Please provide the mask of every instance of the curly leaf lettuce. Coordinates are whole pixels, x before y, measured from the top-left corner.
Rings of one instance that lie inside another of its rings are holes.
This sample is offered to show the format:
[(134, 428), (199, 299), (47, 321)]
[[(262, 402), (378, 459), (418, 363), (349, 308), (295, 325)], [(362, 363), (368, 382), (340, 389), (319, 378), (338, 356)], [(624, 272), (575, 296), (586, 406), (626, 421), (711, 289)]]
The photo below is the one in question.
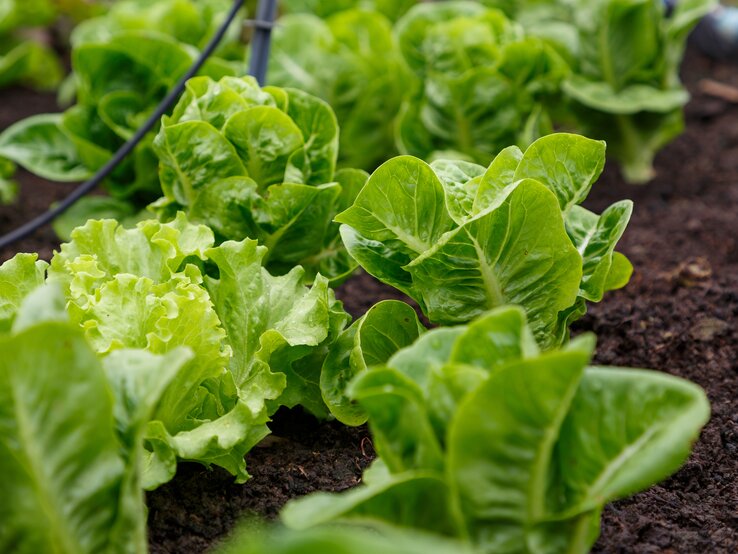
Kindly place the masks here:
[(467, 322), (485, 311), (504, 304), (518, 304), (525, 309), (537, 339), (545, 349), (562, 343), (566, 338), (568, 324), (584, 313), (584, 300), (599, 301), (606, 291), (627, 284), (631, 268), (625, 258), (613, 251), (630, 217), (632, 206), (629, 201), (618, 202), (600, 216), (579, 207), (604, 166), (604, 144), (574, 135), (556, 134), (539, 139), (523, 153), (514, 146), (502, 151), (488, 168), (461, 161), (437, 161), (430, 165), (409, 156), (394, 158), (376, 170), (351, 207), (335, 219), (342, 224), (341, 233), (349, 253), (366, 271), (415, 299), (432, 322), (450, 324)]
[(348, 323), (349, 318), (324, 277), (318, 275), (309, 289), (304, 286), (304, 270), (298, 266), (284, 276), (273, 276), (261, 265), (267, 249), (249, 240), (238, 243), (230, 241), (206, 252), (209, 260), (217, 265), (219, 278), (205, 277), (205, 285), (227, 332), (234, 354), (229, 368), (240, 391), (252, 391), (255, 395), (262, 391), (278, 387), (277, 383), (269, 384), (264, 380), (276, 378), (263, 370), (270, 367), (286, 382), (276, 402), (271, 403), (271, 412), (280, 404), (290, 407), (300, 404), (316, 415), (324, 417), (328, 415), (319, 390), (320, 371), (329, 346)]
[(7, 332), (12, 326), (22, 302), (33, 290), (44, 283), (47, 263), (39, 260), (36, 254), (18, 254), (0, 266), (0, 331)]
[[(103, 361), (133, 347), (155, 355), (164, 355), (186, 346), (192, 354), (170, 379), (145, 425), (145, 439), (143, 485), (151, 489), (173, 477), (178, 459), (222, 466), (242, 481), (248, 479), (243, 456), (269, 432), (266, 423), (278, 406), (301, 404), (319, 416), (328, 415), (318, 387), (319, 375), (329, 346), (341, 332), (349, 319), (323, 277), (318, 276), (310, 289), (304, 286), (300, 267), (285, 276), (274, 277), (261, 266), (266, 250), (254, 241), (228, 242), (216, 247), (212, 232), (205, 226), (192, 225), (181, 215), (166, 225), (152, 220), (139, 223), (135, 229), (125, 229), (113, 220), (92, 221), (72, 232), (72, 238), (52, 259), (46, 281), (62, 286), (64, 311), (84, 332), (88, 343)], [(5, 328), (17, 322), (17, 310), (24, 297), (44, 281), (45, 264), (30, 255), (19, 255), (0, 267), (0, 320)]]
[(338, 127), (332, 110), (324, 101), (296, 89), (260, 88), (253, 78), (225, 77), (217, 82), (207, 78), (194, 78), (187, 83), (187, 90), (169, 117), (165, 117), (153, 145), (160, 159), (160, 177), (165, 197), (154, 205), (164, 219), (175, 210), (184, 210), (192, 220), (210, 226), (219, 240), (240, 240), (250, 236), (269, 248), (264, 265), (278, 273), (286, 273), (296, 265), (304, 265), (310, 280), (317, 272), (335, 279), (350, 274), (355, 265), (345, 253), (332, 220), (337, 213), (350, 205), (367, 176), (358, 170), (335, 171), (338, 146)]
[(688, 455), (692, 443), (709, 417), (709, 405), (702, 389), (688, 382), (653, 371), (611, 368), (586, 367), (594, 347), (593, 336), (580, 336), (563, 349), (540, 353), (520, 308), (504, 307), (483, 315), (469, 325), (429, 331), (411, 346), (398, 352), (387, 363), (360, 374), (348, 390), (367, 412), (379, 459), (365, 473), (364, 485), (342, 494), (319, 493), (290, 503), (281, 515), (288, 526), (300, 529), (327, 522), (375, 522), (380, 526), (388, 523), (455, 537), (485, 552), (529, 553), (544, 543), (551, 552), (587, 552), (599, 534), (599, 515), (605, 503), (637, 492), (675, 472)]

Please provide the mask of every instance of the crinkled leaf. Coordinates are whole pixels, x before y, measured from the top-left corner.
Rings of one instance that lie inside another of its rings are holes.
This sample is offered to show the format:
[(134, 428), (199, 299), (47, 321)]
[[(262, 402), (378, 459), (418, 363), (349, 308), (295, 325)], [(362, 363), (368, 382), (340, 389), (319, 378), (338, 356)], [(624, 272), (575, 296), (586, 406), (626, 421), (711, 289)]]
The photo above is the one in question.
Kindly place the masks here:
[[(284, 276), (273, 277), (261, 264), (266, 250), (251, 239), (240, 243), (228, 242), (207, 252), (207, 256), (218, 268), (218, 278), (206, 277), (205, 282), (217, 312), (228, 334), (228, 339), (234, 353), (230, 368), (237, 386), (247, 397), (259, 390), (262, 398), (276, 399), (290, 406), (320, 398), (318, 380), (323, 357), (316, 360), (312, 358), (318, 351), (323, 353), (324, 343), (335, 339), (347, 322), (348, 317), (337, 302), (325, 279), (318, 276), (310, 290), (303, 285), (303, 270), (297, 267)], [(299, 363), (304, 358), (311, 362), (305, 365)]]
[(473, 210), (473, 204), (482, 177), (486, 171), (484, 167), (476, 164), (460, 160), (437, 160), (430, 163), (431, 167), (443, 185), (446, 194), (447, 208), (456, 223), (461, 224), (469, 217)]
[(563, 133), (557, 133), (539, 139), (526, 150), (515, 172), (514, 180), (528, 178), (537, 180), (546, 186), (556, 195), (563, 213), (567, 214), (572, 206), (580, 204), (587, 196), (593, 184), (601, 174), (605, 164), (605, 144), (601, 141), (595, 141), (582, 136)]
[(70, 286), (73, 295), (83, 291), (89, 291), (93, 282), (101, 284), (120, 273), (127, 273), (141, 277), (147, 277), (157, 283), (167, 280), (177, 271), (184, 260), (190, 257), (203, 258), (205, 250), (213, 245), (213, 234), (207, 227), (189, 224), (183, 215), (168, 224), (150, 220), (141, 222), (133, 229), (125, 229), (113, 220), (93, 220), (72, 232), (72, 241), (62, 245), (60, 250), (52, 259), (49, 279), (63, 282)]
[(187, 121), (182, 123), (163, 126), (153, 143), (160, 160), (160, 177), (164, 193), (185, 207), (189, 206), (197, 196), (198, 190), (220, 179), (235, 176), (249, 176), (233, 145), (210, 124), (200, 121)]
[(25, 254), (21, 253), (0, 265), (0, 331), (7, 331), (11, 328), (14, 319), (22, 302), (30, 292), (44, 283), (47, 263), (38, 259), (38, 254)]

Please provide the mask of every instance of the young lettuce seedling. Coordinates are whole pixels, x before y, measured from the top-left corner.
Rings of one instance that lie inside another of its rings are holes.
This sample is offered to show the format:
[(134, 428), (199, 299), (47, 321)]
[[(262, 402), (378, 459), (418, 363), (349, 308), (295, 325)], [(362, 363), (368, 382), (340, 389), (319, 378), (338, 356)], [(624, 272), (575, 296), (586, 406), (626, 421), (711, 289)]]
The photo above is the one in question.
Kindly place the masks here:
[(454, 537), (484, 553), (522, 554), (541, 551), (572, 554), (587, 552), (599, 534), (600, 513), (605, 504), (648, 487), (675, 472), (688, 455), (692, 445), (709, 416), (709, 405), (703, 390), (690, 382), (654, 371), (588, 366), (595, 343), (593, 335), (579, 336), (563, 348), (541, 353), (520, 307), (504, 307), (484, 314), (468, 325), (431, 330), (383, 364), (358, 374), (349, 387), (349, 394), (367, 412), (378, 459), (364, 474), (361, 486), (343, 493), (318, 493), (289, 503), (281, 515), (288, 527), (302, 529), (321, 524), (357, 523), (382, 528), (385, 524)]
[(508, 303), (524, 307), (536, 338), (544, 349), (565, 343), (569, 324), (586, 313), (585, 301), (600, 301), (606, 291), (625, 286), (633, 269), (626, 258), (614, 250), (629, 220), (633, 204), (627, 200), (615, 203), (599, 216), (580, 206), (605, 165), (605, 143), (575, 135), (555, 134), (541, 138), (523, 152), (513, 146), (502, 151), (487, 168), (463, 161), (439, 160), (429, 165), (419, 159), (404, 155), (386, 162), (374, 172), (352, 206), (336, 217), (348, 252), (366, 271), (416, 300), (431, 322), (443, 324), (466, 323), (487, 310)]

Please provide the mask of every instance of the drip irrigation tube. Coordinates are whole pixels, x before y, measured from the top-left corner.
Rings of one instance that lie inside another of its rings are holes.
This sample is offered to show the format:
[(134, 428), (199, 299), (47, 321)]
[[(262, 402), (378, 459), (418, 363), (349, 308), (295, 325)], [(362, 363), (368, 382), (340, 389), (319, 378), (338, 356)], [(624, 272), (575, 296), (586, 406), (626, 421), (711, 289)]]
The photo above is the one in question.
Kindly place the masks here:
[[(188, 80), (194, 76), (219, 45), (223, 37), (243, 5), (245, 0), (234, 0), (233, 5), (221, 25), (190, 68), (181, 78), (174, 87), (160, 103), (154, 112), (130, 139), (118, 149), (112, 158), (91, 178), (80, 185), (57, 205), (0, 238), (0, 250), (24, 238), (43, 226), (49, 223), (68, 209), (81, 198), (96, 188), (135, 147), (158, 122), (183, 91)], [(256, 28), (250, 66), (250, 73), (262, 82), (265, 76), (269, 46), (270, 32), (276, 12), (276, 0), (259, 0), (258, 16), (256, 20), (251, 22)], [(253, 73), (254, 69), (258, 69), (261, 73)]]
[(256, 18), (249, 22), (255, 29), (252, 46), (252, 54), (250, 59), (249, 74), (256, 78), (260, 86), (264, 86), (269, 56), (271, 31), (273, 27), (276, 16), (277, 4), (277, 0), (260, 0), (257, 9)]

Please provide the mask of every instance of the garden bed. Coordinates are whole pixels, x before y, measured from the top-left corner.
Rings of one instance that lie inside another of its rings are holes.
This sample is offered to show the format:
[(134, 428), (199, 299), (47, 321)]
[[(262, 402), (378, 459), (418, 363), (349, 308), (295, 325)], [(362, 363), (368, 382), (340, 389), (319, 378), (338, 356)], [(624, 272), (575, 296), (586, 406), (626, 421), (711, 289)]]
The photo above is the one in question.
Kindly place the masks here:
[[(738, 287), (738, 105), (700, 92), (704, 77), (738, 86), (738, 68), (689, 53), (685, 61), (683, 74), (694, 100), (687, 107), (688, 131), (657, 156), (657, 179), (641, 189), (623, 184), (614, 166), (609, 166), (591, 194), (587, 206), (599, 210), (621, 198), (632, 198), (636, 204), (633, 218), (618, 248), (635, 264), (635, 275), (626, 289), (607, 295), (602, 304), (590, 307), (589, 315), (576, 325), (576, 331), (593, 330), (600, 336), (596, 359), (601, 364), (656, 368), (692, 380), (706, 388), (714, 413), (686, 466), (668, 481), (605, 509), (602, 535), (594, 550), (601, 552), (738, 552)], [(274, 518), (286, 500), (316, 490), (340, 490), (357, 484), (362, 470), (374, 455), (366, 428), (350, 429), (335, 423), (319, 424), (297, 411), (281, 411), (275, 418), (272, 437), (246, 457), (252, 478), (245, 486), (233, 484), (233, 478), (222, 470), (208, 471), (196, 464), (181, 464), (174, 480), (148, 496), (151, 552), (201, 552), (229, 532), (241, 517), (250, 513)], [(21, 172), (22, 193), (18, 206), (0, 208), (0, 231), (5, 232), (29, 219), (69, 191), (69, 185), (50, 184)], [(0, 128), (29, 114), (55, 110), (53, 97), (15, 89), (1, 93)], [(356, 317), (380, 299), (399, 296), (364, 274), (346, 283), (339, 293), (349, 311)], [(50, 229), (44, 229), (12, 248), (0, 253), (3, 261), (18, 251), (37, 251), (47, 259), (56, 243)]]

